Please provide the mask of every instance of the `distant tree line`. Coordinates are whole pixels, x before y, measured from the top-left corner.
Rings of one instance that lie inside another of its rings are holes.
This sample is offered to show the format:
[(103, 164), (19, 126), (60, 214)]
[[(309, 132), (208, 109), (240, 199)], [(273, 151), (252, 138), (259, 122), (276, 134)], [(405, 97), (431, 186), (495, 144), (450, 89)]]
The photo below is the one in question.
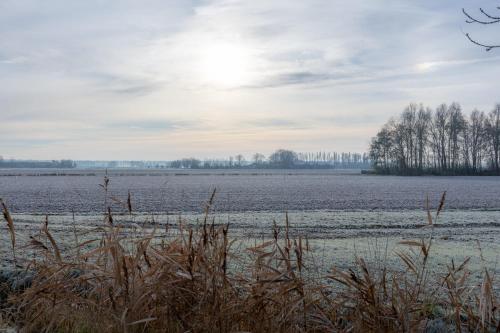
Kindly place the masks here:
[(306, 153), (297, 153), (293, 151), (284, 149), (279, 149), (267, 157), (260, 153), (256, 153), (249, 159), (240, 154), (223, 159), (207, 159), (187, 158), (171, 161), (74, 161), (72, 160), (48, 161), (4, 159), (0, 156), (0, 168), (80, 168), (84, 169), (91, 168), (101, 168), (164, 169), (169, 168), (190, 169), (235, 169), (246, 168), (269, 169), (274, 168), (297, 169), (325, 169), (329, 168), (346, 169), (367, 169), (371, 168), (371, 162), (368, 153), (353, 153), (349, 152), (345, 153), (328, 152)]
[(390, 119), (371, 141), (369, 154), (376, 172), (390, 174), (441, 174), (445, 175), (472, 174), (500, 174), (500, 103), (487, 113), (474, 109), (468, 116), (463, 113), (460, 104), (452, 103), (451, 105), (441, 104), (434, 110), (422, 105), (410, 104), (397, 119)]
[(58, 160), (46, 161), (26, 160), (4, 159), (0, 156), (0, 168), (76, 168), (76, 163), (71, 160)]
[(245, 168), (258, 168), (262, 169), (271, 168), (298, 169), (325, 169), (329, 168), (348, 169), (362, 169), (371, 168), (371, 161), (368, 153), (353, 153), (349, 152), (345, 153), (329, 152), (305, 153), (297, 153), (293, 151), (284, 149), (278, 149), (266, 158), (266, 156), (260, 153), (255, 153), (249, 161), (241, 154), (224, 159), (208, 159), (202, 160), (194, 158), (188, 158), (172, 161), (169, 166), (173, 168), (198, 169)]

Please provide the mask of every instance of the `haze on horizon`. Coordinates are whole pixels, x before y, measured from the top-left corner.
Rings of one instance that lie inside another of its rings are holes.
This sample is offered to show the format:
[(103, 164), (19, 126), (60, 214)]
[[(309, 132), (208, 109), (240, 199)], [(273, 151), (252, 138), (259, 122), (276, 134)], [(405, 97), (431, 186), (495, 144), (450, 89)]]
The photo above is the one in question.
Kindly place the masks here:
[(7, 158), (166, 160), (190, 156), (203, 157), (224, 157), (241, 153), (248, 157), (255, 152), (267, 154), (280, 147), (301, 151), (367, 151), (369, 140), (391, 116), (396, 116), (409, 102), (421, 102), (432, 107), (457, 100), (467, 113), (475, 107), (488, 112), (500, 98), (500, 51), (487, 52), (465, 40), (464, 31), (479, 35), (483, 40), (494, 41), (499, 28), (467, 25), (461, 12), (462, 6), (473, 12), (479, 7), (490, 8), (499, 5), (494, 1), (434, 0), (316, 1), (136, 1), (46, 1), (9, 0), (0, 2), (0, 154)]

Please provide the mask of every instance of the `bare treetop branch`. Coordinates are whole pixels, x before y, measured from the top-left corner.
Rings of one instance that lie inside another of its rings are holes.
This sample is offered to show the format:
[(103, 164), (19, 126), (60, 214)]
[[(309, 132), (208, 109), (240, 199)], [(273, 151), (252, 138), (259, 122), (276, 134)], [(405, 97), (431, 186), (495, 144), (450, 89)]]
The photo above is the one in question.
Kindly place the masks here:
[[(500, 23), (500, 16), (496, 16), (489, 13), (480, 7), (479, 10), (486, 20), (477, 18), (471, 15), (462, 7), (462, 11), (466, 18), (466, 23), (470, 24), (474, 23), (478, 23), (484, 25), (488, 25), (493, 24)], [(479, 42), (471, 37), (469, 33), (465, 33), (465, 35), (469, 41), (476, 45), (483, 47), (486, 51), (490, 51), (495, 48), (500, 48), (500, 45), (490, 45), (483, 43)], [(496, 8), (500, 10), (500, 6)]]
[(489, 51), (495, 48), (500, 48), (500, 45), (486, 45), (478, 42), (470, 37), (469, 33), (465, 33), (465, 36), (470, 40), (468, 41), (472, 42), (472, 43), (485, 48), (486, 51)]
[(500, 21), (500, 17), (496, 17), (490, 14), (489, 14), (481, 8), (479, 8), (480, 12), (487, 18), (491, 20), (487, 21), (484, 21), (476, 18), (471, 15), (463, 8), (462, 7), (462, 11), (467, 18), (466, 23), (477, 23), (487, 25), (485, 24), (490, 24), (499, 23)]
[[(500, 17), (496, 16), (493, 16), (485, 11), (481, 8), (479, 9), (484, 15), (492, 20), (493, 20), (495, 21), (490, 23), (493, 23), (500, 22)], [(499, 8), (498, 6), (497, 8)]]

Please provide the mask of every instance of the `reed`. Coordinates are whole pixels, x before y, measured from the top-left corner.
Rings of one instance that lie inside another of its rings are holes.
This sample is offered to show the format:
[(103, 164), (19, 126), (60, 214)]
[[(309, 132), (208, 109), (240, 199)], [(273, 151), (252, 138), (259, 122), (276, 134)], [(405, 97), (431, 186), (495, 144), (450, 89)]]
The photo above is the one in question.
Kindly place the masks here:
[[(235, 249), (235, 239), (231, 239), (228, 225), (216, 225), (209, 213), (215, 196), (215, 190), (205, 207), (205, 217), (198, 227), (180, 224), (176, 233), (159, 235), (156, 230), (139, 235), (123, 235), (119, 226), (113, 223), (113, 212), (105, 208), (103, 227), (99, 238), (80, 242), (76, 236), (74, 247), (59, 246), (50, 233), (48, 220), (42, 225), (41, 232), (26, 244), (38, 254), (27, 262), (25, 269), (34, 274), (29, 287), (10, 291), (7, 305), (3, 306), (1, 319), (23, 332), (423, 332), (438, 332), (440, 328), (462, 332), (499, 332), (500, 316), (494, 280), (486, 268), (482, 271), (482, 282), (477, 286), (471, 279), (467, 260), (457, 266), (453, 261), (442, 275), (429, 270), (429, 259), (432, 255), (432, 232), (428, 239), (402, 241), (396, 255), (401, 263), (401, 270), (391, 271), (385, 266), (373, 266), (363, 258), (356, 258), (356, 265), (347, 271), (332, 267), (330, 274), (319, 279), (312, 278), (312, 253), (307, 239), (290, 237), (288, 216), (283, 231), (276, 225), (270, 239), (243, 249)], [(2, 202), (3, 210), (15, 248), (14, 222), (6, 205)], [(129, 214), (133, 214), (130, 193), (125, 204)], [(436, 217), (442, 212), (445, 198), (443, 193)], [(427, 227), (433, 228), (434, 222), (429, 211)], [(103, 187), (105, 192), (109, 181), (105, 181)]]

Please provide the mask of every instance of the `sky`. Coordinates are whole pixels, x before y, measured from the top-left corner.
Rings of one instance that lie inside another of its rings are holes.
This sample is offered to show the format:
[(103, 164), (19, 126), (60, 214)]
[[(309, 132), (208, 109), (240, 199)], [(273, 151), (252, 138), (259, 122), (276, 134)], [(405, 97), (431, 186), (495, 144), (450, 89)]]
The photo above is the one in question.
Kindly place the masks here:
[(288, 0), (138, 1), (0, 0), (0, 153), (4, 158), (121, 160), (168, 160), (191, 156), (202, 158), (221, 158), (241, 153), (249, 158), (255, 152), (267, 154), (281, 147), (301, 151), (366, 151), (371, 138), (390, 117), (396, 116), (412, 101), (435, 107), (441, 103), (460, 102), (466, 114), (474, 108), (489, 111), (500, 99), (500, 49), (487, 52), (467, 41), (463, 33), (468, 32), (482, 42), (500, 43), (500, 25), (480, 26), (465, 23), (462, 8), (478, 14), (478, 6), (493, 11), (500, 3), (495, 0), (364, 0), (292, 1)]

